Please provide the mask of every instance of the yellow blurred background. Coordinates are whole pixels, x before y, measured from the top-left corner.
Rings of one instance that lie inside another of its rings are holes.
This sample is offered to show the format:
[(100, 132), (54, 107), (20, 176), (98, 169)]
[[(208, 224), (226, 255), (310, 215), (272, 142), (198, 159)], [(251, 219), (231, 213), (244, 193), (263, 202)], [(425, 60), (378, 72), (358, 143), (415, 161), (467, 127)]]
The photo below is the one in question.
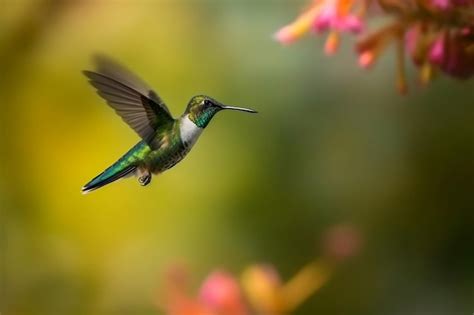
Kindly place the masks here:
[[(323, 229), (343, 221), (358, 227), (365, 238), (365, 248), (357, 258), (342, 267), (327, 286), (297, 310), (295, 314), (451, 314), (471, 314), (474, 310), (474, 200), (474, 84), (441, 78), (425, 89), (412, 84), (409, 96), (399, 96), (393, 88), (393, 56), (387, 55), (370, 74), (358, 69), (350, 43), (346, 42), (337, 56), (328, 59), (322, 55), (322, 39), (308, 38), (290, 47), (282, 47), (271, 39), (273, 32), (293, 18), (306, 1), (248, 1), (187, 0), (45, 1), (5, 0), (0, 15), (1, 176), (0, 181), (2, 285), (2, 314), (14, 315), (97, 314), (158, 314), (152, 297), (166, 267), (177, 262), (186, 264), (197, 281), (216, 268), (224, 268), (238, 274), (248, 264), (264, 261), (275, 265), (286, 278), (320, 253), (319, 239)], [(133, 179), (120, 181), (88, 195), (81, 195), (80, 187), (112, 163), (140, 139), (96, 94), (79, 71), (91, 68), (90, 56), (98, 51), (118, 59), (155, 88), (176, 117), (181, 114), (192, 95), (207, 94), (225, 103), (258, 109), (256, 117), (231, 111), (217, 114), (187, 159), (143, 188)]]

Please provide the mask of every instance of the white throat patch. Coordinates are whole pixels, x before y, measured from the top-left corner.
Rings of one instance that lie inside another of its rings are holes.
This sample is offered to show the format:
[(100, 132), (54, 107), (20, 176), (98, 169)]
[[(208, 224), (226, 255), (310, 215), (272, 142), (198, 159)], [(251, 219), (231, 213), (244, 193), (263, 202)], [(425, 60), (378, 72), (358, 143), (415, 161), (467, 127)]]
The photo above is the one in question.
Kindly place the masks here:
[(181, 118), (180, 123), (180, 136), (182, 141), (185, 145), (185, 146), (191, 148), (189, 147), (193, 146), (197, 139), (200, 135), (202, 133), (203, 129), (199, 127), (193, 122), (188, 118), (189, 114)]

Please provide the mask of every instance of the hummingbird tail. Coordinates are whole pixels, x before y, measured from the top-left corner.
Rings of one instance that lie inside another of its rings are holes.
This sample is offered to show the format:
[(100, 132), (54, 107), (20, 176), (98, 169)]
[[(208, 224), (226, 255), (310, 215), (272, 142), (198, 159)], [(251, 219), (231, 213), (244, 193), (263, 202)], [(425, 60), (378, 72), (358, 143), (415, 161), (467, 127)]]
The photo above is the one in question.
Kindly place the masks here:
[(136, 170), (136, 165), (129, 165), (124, 167), (119, 161), (114, 164), (108, 168), (103, 172), (94, 178), (92, 180), (82, 187), (82, 193), (86, 194), (97, 189), (115, 181), (128, 175), (132, 173)]

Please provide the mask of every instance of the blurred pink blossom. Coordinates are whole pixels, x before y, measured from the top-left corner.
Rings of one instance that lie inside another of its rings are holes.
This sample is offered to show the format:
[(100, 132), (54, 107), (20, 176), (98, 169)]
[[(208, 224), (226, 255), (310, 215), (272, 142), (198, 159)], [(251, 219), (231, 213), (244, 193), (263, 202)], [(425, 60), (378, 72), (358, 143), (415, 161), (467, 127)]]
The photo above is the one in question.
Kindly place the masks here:
[(292, 23), (280, 29), (274, 36), (277, 41), (284, 44), (290, 44), (300, 37), (309, 30), (313, 30), (317, 33), (321, 33), (326, 31), (330, 32), (325, 45), (325, 52), (329, 55), (335, 53), (338, 47), (339, 41), (339, 33), (344, 32), (360, 33), (363, 29), (363, 22), (360, 16), (352, 12), (356, 4), (356, 0), (315, 0), (309, 8), (304, 12)]
[(239, 285), (235, 278), (230, 274), (224, 271), (215, 271), (210, 274), (201, 287), (199, 295), (199, 300), (216, 314), (239, 315), (243, 315), (247, 314), (241, 293)]
[(189, 293), (188, 283), (189, 281), (187, 273), (185, 269), (179, 266), (175, 266), (168, 271), (165, 284), (165, 299), (158, 304), (159, 307), (164, 309), (168, 315), (248, 315), (246, 305), (240, 293), (240, 288), (236, 279), (230, 274), (224, 271), (216, 271), (210, 274), (202, 285), (197, 297), (193, 297)]
[[(343, 32), (348, 31), (355, 33), (361, 32), (363, 25), (361, 19), (357, 16), (346, 11), (350, 8), (350, 3), (347, 3), (345, 7), (341, 5), (341, 1), (333, 0), (329, 0), (325, 1), (314, 21), (313, 27), (317, 32), (321, 32), (325, 31), (332, 30)], [(351, 2), (350, 0), (345, 2)]]
[(471, 77), (474, 72), (474, 45), (471, 39), (472, 35), (470, 34), (465, 35), (461, 33), (454, 34), (444, 33), (437, 38), (432, 45), (429, 54), (429, 58), (431, 62), (439, 67), (444, 72), (458, 78), (465, 79)]
[(330, 227), (326, 230), (322, 238), (322, 244), (325, 255), (329, 258), (338, 261), (343, 261), (356, 255), (360, 252), (363, 244), (363, 240), (359, 229), (350, 224), (341, 224)]
[(189, 277), (187, 269), (179, 265), (175, 265), (167, 271), (163, 288), (157, 295), (156, 305), (168, 315), (246, 315), (250, 314), (273, 315), (283, 315), (293, 311), (328, 282), (339, 264), (348, 258), (357, 254), (361, 250), (362, 240), (360, 232), (355, 226), (348, 224), (340, 224), (329, 228), (322, 236), (323, 251), (322, 255), (300, 268), (287, 281), (283, 281), (276, 268), (269, 264), (253, 264), (244, 269), (239, 278), (226, 271), (218, 269), (210, 273), (200, 287), (196, 295), (190, 294)]
[(473, 0), (431, 0), (431, 4), (435, 7), (443, 10), (447, 10), (452, 9), (456, 7), (471, 5), (473, 4)]
[[(317, 35), (328, 31), (324, 52), (328, 55), (332, 55), (337, 51), (340, 40), (340, 33), (346, 32), (363, 35), (356, 45), (359, 65), (364, 68), (368, 68), (373, 65), (391, 43), (394, 43), (397, 51), (396, 72), (397, 87), (402, 94), (407, 91), (407, 83), (405, 72), (405, 56), (408, 55), (419, 70), (420, 83), (428, 83), (438, 71), (459, 79), (468, 79), (474, 74), (474, 0), (318, 0), (314, 0), (307, 11), (303, 12), (294, 22), (282, 28), (275, 37), (281, 43), (288, 44), (293, 42), (312, 28)], [(376, 30), (368, 33), (364, 25), (374, 12), (387, 16), (392, 21)]]

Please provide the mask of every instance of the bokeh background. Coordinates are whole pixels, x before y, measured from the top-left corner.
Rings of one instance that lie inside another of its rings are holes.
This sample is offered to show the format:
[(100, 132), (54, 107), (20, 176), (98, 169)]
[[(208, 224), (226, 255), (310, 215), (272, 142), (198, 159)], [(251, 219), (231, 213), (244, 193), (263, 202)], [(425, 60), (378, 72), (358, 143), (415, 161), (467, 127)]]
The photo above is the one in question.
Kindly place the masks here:
[[(438, 315), (473, 314), (474, 305), (474, 83), (440, 78), (426, 88), (419, 87), (413, 74), (410, 94), (401, 97), (394, 89), (394, 57), (388, 53), (370, 73), (357, 68), (351, 44), (346, 41), (337, 57), (327, 58), (322, 54), (322, 38), (309, 37), (290, 47), (282, 47), (270, 38), (274, 31), (294, 18), (306, 1), (197, 1), (148, 0), (130, 1), (45, 1), (3, 0), (0, 18), (1, 177), (0, 182), (2, 287), (1, 304), (3, 315), (159, 314), (152, 297), (166, 269), (177, 262), (187, 265), (197, 284), (211, 271), (221, 267), (238, 275), (249, 264), (268, 261), (286, 278), (321, 253), (321, 235), (326, 228), (342, 222), (357, 227), (365, 242), (358, 256), (340, 267), (330, 281), (298, 309), (294, 314), (423, 314)], [(117, 182), (86, 196), (80, 194), (81, 186), (108, 166), (139, 140), (135, 133), (118, 118), (94, 92), (80, 72), (91, 67), (90, 56), (96, 52), (106, 53), (126, 64), (157, 90), (175, 115), (180, 115), (192, 95), (206, 93), (226, 103), (259, 109), (258, 116), (234, 112), (223, 112), (214, 119), (188, 157), (172, 170), (154, 178), (152, 184), (143, 189), (132, 179)]]

